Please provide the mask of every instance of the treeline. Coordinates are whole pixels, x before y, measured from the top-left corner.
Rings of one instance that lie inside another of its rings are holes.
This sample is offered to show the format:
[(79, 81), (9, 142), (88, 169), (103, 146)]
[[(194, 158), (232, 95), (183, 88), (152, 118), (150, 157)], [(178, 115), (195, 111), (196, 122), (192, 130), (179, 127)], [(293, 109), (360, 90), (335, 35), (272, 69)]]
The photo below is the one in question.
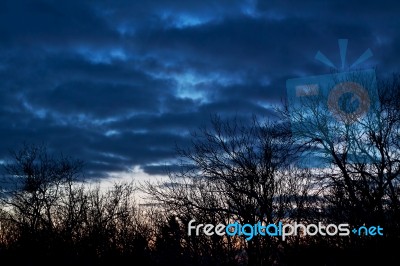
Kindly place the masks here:
[(89, 265), (101, 263), (118, 264), (125, 258), (135, 259), (146, 258), (148, 250), (147, 241), (150, 231), (140, 226), (146, 226), (135, 203), (133, 186), (128, 184), (117, 184), (111, 189), (104, 191), (98, 187), (91, 188), (79, 182), (83, 163), (64, 156), (51, 157), (43, 146), (25, 146), (13, 155), (14, 161), (6, 165), (2, 202), (0, 217), (1, 229), (0, 227), (1, 240), (0, 253), (3, 258), (7, 257), (17, 265), (34, 265), (51, 262), (58, 265), (85, 264)]
[[(375, 104), (369, 99), (369, 112), (348, 123), (333, 115), (329, 106), (320, 105), (326, 100), (318, 98), (299, 109), (281, 108), (278, 120), (264, 121), (254, 118), (251, 123), (213, 117), (211, 128), (205, 128), (193, 134), (191, 147), (179, 150), (181, 171), (169, 173), (169, 182), (149, 183), (136, 187), (130, 184), (118, 184), (106, 191), (80, 183), (83, 163), (67, 157), (50, 155), (44, 147), (26, 146), (13, 154), (13, 160), (5, 165), (5, 171), (0, 219), (0, 255), (18, 264), (35, 265), (49, 261), (59, 264), (114, 265), (136, 264), (143, 265), (358, 265), (394, 264), (400, 241), (400, 81), (398, 75), (379, 84), (379, 104)], [(188, 222), (194, 219), (199, 224), (227, 224), (233, 221), (243, 224), (272, 223), (335, 224), (348, 223), (351, 229), (363, 226), (379, 226), (383, 228), (383, 235), (370, 236), (351, 234), (347, 236), (291, 236), (286, 239), (257, 235), (247, 242), (244, 236), (188, 235)], [(136, 202), (137, 189), (148, 194), (148, 203), (142, 206)], [(358, 78), (358, 83), (367, 88), (369, 80)], [(304, 165), (305, 158), (309, 158), (309, 165)], [(298, 125), (294, 134), (293, 126), (297, 121)], [(325, 167), (314, 167), (317, 163)]]

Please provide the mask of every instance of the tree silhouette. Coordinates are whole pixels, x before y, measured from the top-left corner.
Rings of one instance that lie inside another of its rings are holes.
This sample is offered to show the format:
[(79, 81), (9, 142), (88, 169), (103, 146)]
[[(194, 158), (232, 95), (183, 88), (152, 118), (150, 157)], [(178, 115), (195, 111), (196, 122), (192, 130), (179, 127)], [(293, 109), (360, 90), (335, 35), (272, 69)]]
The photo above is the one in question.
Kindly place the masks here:
[[(290, 158), (294, 156), (294, 148), (290, 137), (284, 124), (268, 122), (262, 124), (254, 118), (251, 125), (240, 124), (237, 120), (229, 121), (224, 121), (217, 117), (212, 120), (212, 129), (204, 129), (199, 133), (193, 135), (193, 144), (191, 148), (179, 151), (183, 159), (182, 164), (184, 168), (182, 172), (170, 175), (171, 181), (164, 186), (148, 184), (147, 191), (154, 199), (162, 203), (176, 215), (185, 221), (198, 217), (201, 223), (226, 224), (235, 220), (245, 223), (254, 224), (261, 222), (273, 223), (288, 217), (293, 207), (293, 199), (298, 200), (298, 209), (303, 208), (302, 198), (308, 197), (310, 186), (301, 175), (293, 175), (289, 164)], [(245, 241), (242, 237), (233, 241), (229, 239), (231, 246), (242, 247), (246, 248), (250, 265), (257, 265), (269, 261), (278, 255), (275, 251), (280, 242), (275, 239), (255, 236), (251, 241)]]

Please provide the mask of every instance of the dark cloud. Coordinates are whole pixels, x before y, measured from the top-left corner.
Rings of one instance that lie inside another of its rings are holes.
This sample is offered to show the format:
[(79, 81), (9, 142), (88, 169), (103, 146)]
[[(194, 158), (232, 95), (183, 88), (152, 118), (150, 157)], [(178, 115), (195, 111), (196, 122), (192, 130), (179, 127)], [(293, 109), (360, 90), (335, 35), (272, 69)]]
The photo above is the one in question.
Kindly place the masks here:
[(247, 120), (254, 114), (263, 117), (271, 117), (275, 106), (285, 100), (285, 85), (288, 78), (329, 73), (330, 69), (313, 58), (319, 49), (337, 66), (341, 65), (337, 39), (348, 38), (347, 66), (351, 64), (369, 47), (375, 55), (360, 67), (377, 67), (380, 76), (399, 71), (400, 23), (398, 17), (400, 5), (393, 1), (309, 1), (294, 3), (290, 1), (177, 1), (52, 1), (4, 1), (0, 3), (0, 156), (4, 159), (9, 149), (15, 148), (24, 141), (36, 143), (46, 142), (52, 151), (60, 151), (86, 161), (87, 177), (102, 177), (139, 166), (148, 174), (158, 174), (177, 170), (175, 158), (175, 145), (188, 146), (190, 142), (190, 132), (208, 123), (212, 115), (219, 114), (228, 117), (237, 116)]

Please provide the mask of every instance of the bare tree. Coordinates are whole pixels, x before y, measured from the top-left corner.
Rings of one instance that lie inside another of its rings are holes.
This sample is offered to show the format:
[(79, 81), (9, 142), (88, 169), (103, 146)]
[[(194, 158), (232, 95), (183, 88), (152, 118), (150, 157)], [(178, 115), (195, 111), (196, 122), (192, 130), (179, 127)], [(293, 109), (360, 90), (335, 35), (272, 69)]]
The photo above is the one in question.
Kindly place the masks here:
[[(212, 129), (205, 129), (193, 134), (192, 148), (179, 150), (182, 160), (182, 171), (170, 175), (171, 181), (163, 186), (148, 184), (146, 190), (155, 201), (163, 203), (165, 207), (171, 210), (186, 223), (191, 219), (198, 219), (201, 223), (226, 224), (235, 220), (245, 223), (254, 224), (258, 222), (265, 222), (272, 223), (284, 218), (289, 218), (288, 214), (294, 205), (293, 200), (300, 200), (302, 192), (304, 197), (308, 197), (310, 187), (301, 182), (296, 175), (290, 174), (289, 166), (290, 160), (294, 155), (292, 142), (286, 126), (282, 123), (274, 122), (261, 123), (255, 118), (250, 125), (241, 124), (237, 121), (224, 121), (216, 116), (212, 121)], [(274, 253), (279, 243), (278, 239), (254, 237), (251, 241), (244, 241), (244, 237), (238, 239), (240, 245), (246, 248), (249, 256), (249, 265), (260, 265), (268, 261), (273, 261)], [(298, 202), (300, 208), (305, 207), (305, 203)], [(222, 241), (226, 243), (234, 240), (229, 238)], [(231, 242), (232, 246), (239, 244)]]
[(11, 254), (14, 249), (20, 253), (24, 253), (25, 257), (15, 257), (22, 263), (28, 263), (37, 264), (44, 259), (62, 259), (65, 264), (74, 264), (74, 260), (86, 261), (90, 263), (108, 262), (121, 263), (124, 259), (134, 256), (143, 260), (149, 260), (148, 249), (148, 238), (146, 220), (135, 202), (135, 189), (133, 185), (124, 183), (119, 184), (115, 183), (113, 187), (108, 189), (101, 189), (99, 186), (92, 188), (80, 180), (82, 162), (62, 155), (56, 157), (49, 154), (44, 146), (24, 145), (21, 149), (12, 153), (12, 160), (5, 165), (6, 175), (1, 197), (0, 224), (0, 247), (4, 245)]
[(387, 237), (396, 235), (399, 231), (399, 219), (400, 175), (400, 142), (399, 133), (400, 125), (399, 76), (395, 75), (392, 79), (378, 82), (377, 88), (373, 77), (362, 72), (355, 72), (340, 79), (332, 80), (331, 90), (326, 93), (313, 93), (304, 97), (298, 97), (299, 104), (290, 106), (287, 116), (291, 119), (294, 138), (304, 149), (302, 156), (316, 161), (319, 166), (308, 164), (314, 176), (318, 178), (326, 200), (325, 204), (321, 205), (327, 218), (340, 222), (348, 222), (354, 226), (366, 224), (386, 227)]
[(9, 207), (11, 211), (9, 217), (19, 224), (32, 232), (40, 230), (53, 230), (55, 226), (56, 222), (53, 215), (56, 211), (56, 203), (63, 194), (63, 186), (75, 181), (79, 176), (82, 166), (82, 162), (61, 155), (58, 158), (50, 156), (47, 152), (45, 146), (37, 146), (25, 144), (20, 150), (12, 152), (13, 161), (5, 165), (6, 175), (5, 182), (5, 186), (2, 190), (2, 203)]

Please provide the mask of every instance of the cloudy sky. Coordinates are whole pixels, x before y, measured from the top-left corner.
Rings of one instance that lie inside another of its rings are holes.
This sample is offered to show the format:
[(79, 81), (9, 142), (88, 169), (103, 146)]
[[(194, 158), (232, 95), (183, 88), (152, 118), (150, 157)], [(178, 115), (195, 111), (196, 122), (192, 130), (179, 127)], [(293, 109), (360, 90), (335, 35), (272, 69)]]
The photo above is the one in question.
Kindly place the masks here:
[(149, 175), (162, 174), (166, 164), (173, 164), (175, 144), (184, 147), (190, 143), (190, 131), (208, 123), (211, 114), (219, 114), (225, 116), (270, 116), (274, 105), (279, 104), (286, 95), (286, 79), (330, 73), (330, 68), (313, 58), (319, 50), (337, 66), (341, 65), (337, 39), (349, 39), (346, 66), (350, 65), (369, 47), (374, 55), (358, 67), (376, 67), (378, 78), (400, 70), (400, 4), (395, 1), (347, 1), (343, 0), (327, 1), (255, 1), (213, 0), (191, 1), (178, 0), (162, 1), (72, 1), (0, 1), (0, 158), (6, 158), (9, 150), (19, 146), (23, 142), (46, 143), (49, 148), (84, 160), (87, 164), (85, 171), (88, 178), (104, 177), (118, 173), (131, 174), (133, 179), (138, 172)]

